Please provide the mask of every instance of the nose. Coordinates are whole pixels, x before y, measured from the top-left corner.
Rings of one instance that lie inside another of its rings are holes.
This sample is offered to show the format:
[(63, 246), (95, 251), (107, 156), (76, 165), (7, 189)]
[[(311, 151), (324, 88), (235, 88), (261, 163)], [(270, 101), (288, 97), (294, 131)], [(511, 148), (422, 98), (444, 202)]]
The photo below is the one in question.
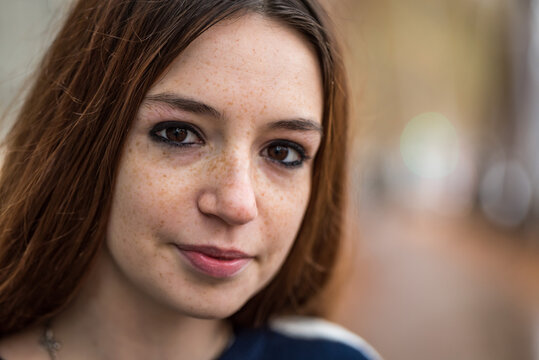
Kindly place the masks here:
[(231, 159), (222, 161), (218, 164), (213, 164), (209, 167), (213, 170), (208, 172), (209, 185), (204, 188), (197, 200), (199, 210), (206, 215), (217, 217), (229, 225), (243, 225), (253, 220), (257, 217), (258, 213), (255, 190), (251, 173), (251, 169), (247, 161), (241, 161), (238, 159)]

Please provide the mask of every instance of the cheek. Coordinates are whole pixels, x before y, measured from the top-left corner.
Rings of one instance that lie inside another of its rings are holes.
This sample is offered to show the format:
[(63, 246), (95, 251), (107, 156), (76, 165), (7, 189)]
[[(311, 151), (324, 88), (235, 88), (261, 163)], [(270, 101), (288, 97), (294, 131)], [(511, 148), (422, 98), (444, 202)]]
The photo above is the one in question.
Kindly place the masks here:
[(266, 285), (278, 273), (286, 259), (295, 240), (303, 219), (308, 200), (308, 192), (299, 194), (295, 193), (294, 195), (286, 194), (276, 197), (272, 193), (272, 200), (267, 203), (274, 205), (264, 212), (264, 225), (265, 233), (263, 237), (266, 251), (261, 259), (261, 263), (267, 266), (260, 266), (260, 284), (259, 289)]
[(266, 234), (266, 245), (272, 250), (268, 253), (282, 262), (288, 253), (297, 235), (305, 213), (310, 194), (310, 179), (306, 177), (300, 181), (296, 181), (293, 186), (273, 190), (264, 192), (261, 195), (262, 203), (264, 203), (261, 214), (264, 220), (263, 221)]
[(158, 161), (128, 151), (123, 159), (118, 172), (118, 177), (113, 197), (113, 205), (111, 210), (110, 227), (114, 232), (112, 238), (124, 238), (128, 241), (135, 242), (139, 239), (147, 239), (152, 237), (158, 229), (165, 227), (169, 224), (188, 217), (188, 205), (193, 201), (190, 197), (193, 192), (193, 186), (187, 180), (190, 176), (183, 174), (175, 174), (160, 166)]

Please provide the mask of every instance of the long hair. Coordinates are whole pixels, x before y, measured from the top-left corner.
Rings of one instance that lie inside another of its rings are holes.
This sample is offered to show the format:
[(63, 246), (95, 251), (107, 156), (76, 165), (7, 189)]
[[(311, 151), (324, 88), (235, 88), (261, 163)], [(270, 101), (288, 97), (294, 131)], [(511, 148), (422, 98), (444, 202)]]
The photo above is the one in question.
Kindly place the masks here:
[(12, 128), (5, 139), (6, 155), (0, 175), (0, 337), (49, 318), (62, 310), (75, 295), (94, 261), (105, 236), (117, 170), (127, 133), (145, 94), (176, 57), (198, 36), (221, 20), (251, 12), (256, 12), (287, 25), (302, 34), (316, 49), (323, 78), (324, 109), (323, 114), (324, 136), (314, 164), (311, 196), (298, 236), (284, 265), (271, 282), (230, 318), (235, 325), (258, 326), (277, 314), (321, 311), (308, 306), (332, 276), (341, 239), (345, 180), (347, 93), (340, 53), (325, 12), (315, 0), (212, 0), (196, 1), (174, 0), (137, 1), (117, 0), (79, 0), (73, 7), (64, 25), (45, 55), (30, 91)]

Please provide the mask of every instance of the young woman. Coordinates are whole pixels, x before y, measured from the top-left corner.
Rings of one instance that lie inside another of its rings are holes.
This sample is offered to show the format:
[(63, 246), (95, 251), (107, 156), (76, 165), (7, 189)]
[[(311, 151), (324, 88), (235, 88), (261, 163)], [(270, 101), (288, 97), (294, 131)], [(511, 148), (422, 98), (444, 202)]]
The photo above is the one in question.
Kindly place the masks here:
[(346, 89), (340, 56), (323, 9), (313, 0), (210, 0), (198, 1), (160, 0), (150, 1), (82, 0), (76, 3), (44, 60), (22, 110), (6, 140), (6, 155), (0, 179), (0, 356), (7, 360), (32, 359), (374, 359), (377, 355), (360, 338), (314, 316), (321, 313), (315, 301), (333, 273), (341, 235), (346, 149)]

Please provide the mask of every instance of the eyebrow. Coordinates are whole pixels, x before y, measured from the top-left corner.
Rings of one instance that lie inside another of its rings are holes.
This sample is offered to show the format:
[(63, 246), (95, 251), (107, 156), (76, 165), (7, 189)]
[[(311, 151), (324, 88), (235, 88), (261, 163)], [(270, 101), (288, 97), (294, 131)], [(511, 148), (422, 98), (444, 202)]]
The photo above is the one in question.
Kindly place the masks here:
[(181, 110), (197, 114), (208, 115), (217, 118), (223, 118), (222, 114), (214, 108), (208, 105), (198, 101), (191, 99), (180, 97), (173, 94), (167, 93), (159, 93), (161, 94), (149, 95), (145, 99), (150, 102), (155, 102), (167, 105), (170, 107)]
[(314, 121), (309, 119), (297, 118), (299, 119), (292, 119), (276, 121), (269, 124), (268, 128), (273, 129), (279, 129), (301, 131), (314, 131), (323, 134), (323, 129), (321, 125)]
[[(215, 118), (223, 118), (223, 114), (211, 106), (196, 100), (182, 97), (169, 93), (161, 93), (153, 95), (148, 95), (145, 101), (160, 103), (179, 110), (190, 112), (195, 114), (208, 115)], [(293, 119), (286, 119), (272, 122), (267, 125), (267, 129), (279, 129), (299, 131), (314, 131), (323, 134), (323, 129), (321, 125), (314, 120), (302, 118), (295, 118)]]

